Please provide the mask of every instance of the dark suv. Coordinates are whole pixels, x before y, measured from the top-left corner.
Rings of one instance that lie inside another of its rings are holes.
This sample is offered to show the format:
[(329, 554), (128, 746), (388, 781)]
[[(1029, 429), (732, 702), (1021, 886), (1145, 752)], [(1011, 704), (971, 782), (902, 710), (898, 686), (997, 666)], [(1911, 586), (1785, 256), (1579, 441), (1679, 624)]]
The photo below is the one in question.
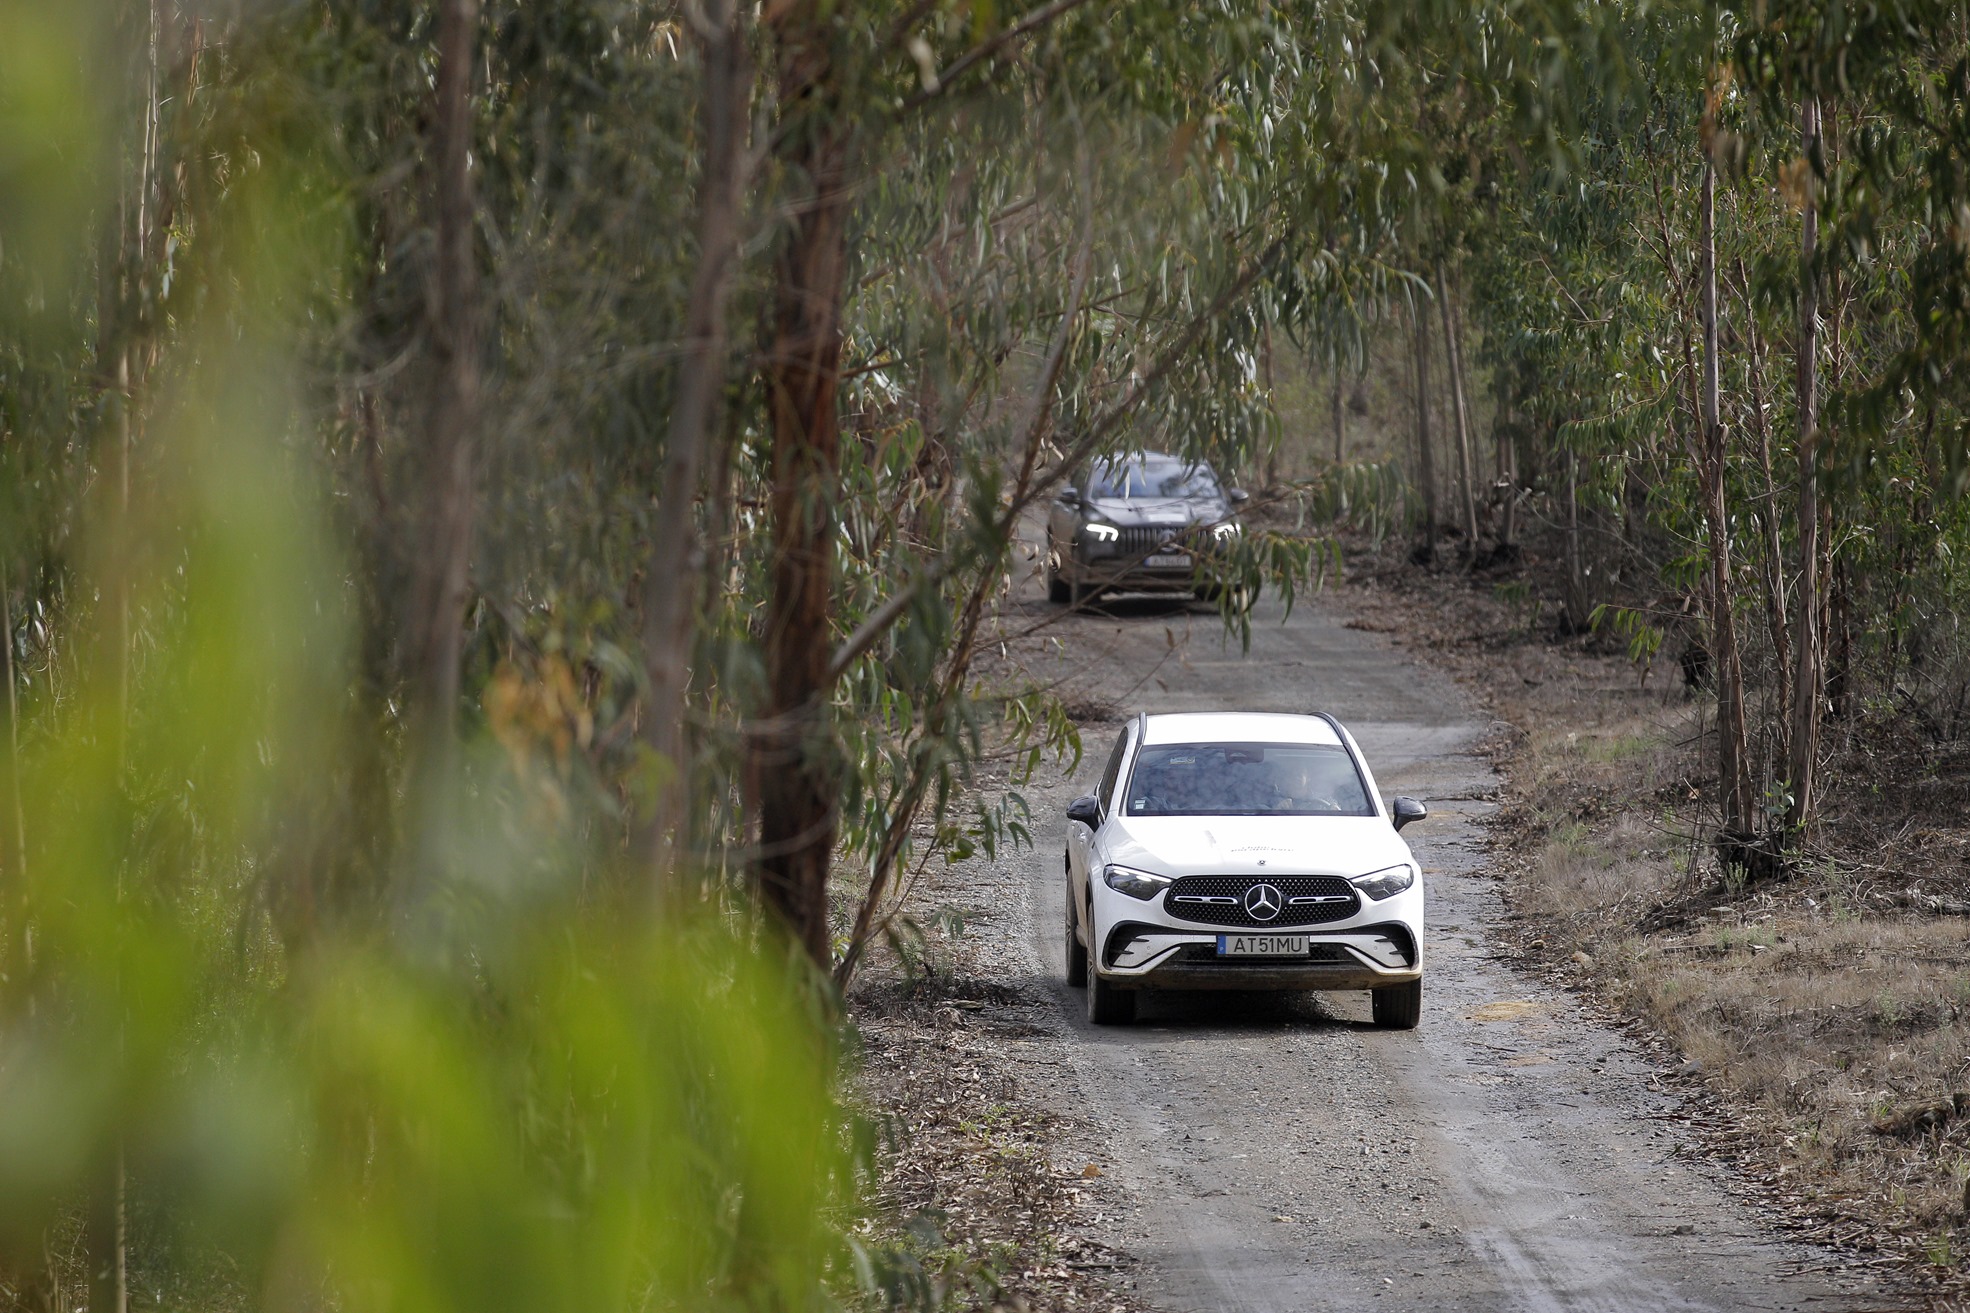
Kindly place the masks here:
[(1050, 601), (1075, 604), (1103, 591), (1194, 591), (1200, 596), (1212, 596), (1211, 580), (1200, 570), (1215, 547), (1242, 532), (1233, 515), (1248, 498), (1244, 490), (1223, 488), (1209, 465), (1158, 453), (1142, 453), (1095, 462), (1057, 495), (1049, 516), (1047, 575)]

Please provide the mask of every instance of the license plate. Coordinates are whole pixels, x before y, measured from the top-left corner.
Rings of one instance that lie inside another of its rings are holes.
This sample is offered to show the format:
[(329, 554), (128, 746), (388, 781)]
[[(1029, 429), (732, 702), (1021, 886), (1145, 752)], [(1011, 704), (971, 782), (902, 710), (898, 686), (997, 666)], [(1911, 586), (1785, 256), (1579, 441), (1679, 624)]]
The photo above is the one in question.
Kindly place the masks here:
[(1162, 553), (1148, 556), (1144, 562), (1147, 567), (1188, 567), (1192, 564), (1191, 555), (1184, 553)]
[(1309, 949), (1307, 935), (1249, 934), (1226, 934), (1217, 936), (1217, 953), (1221, 956), (1307, 956)]

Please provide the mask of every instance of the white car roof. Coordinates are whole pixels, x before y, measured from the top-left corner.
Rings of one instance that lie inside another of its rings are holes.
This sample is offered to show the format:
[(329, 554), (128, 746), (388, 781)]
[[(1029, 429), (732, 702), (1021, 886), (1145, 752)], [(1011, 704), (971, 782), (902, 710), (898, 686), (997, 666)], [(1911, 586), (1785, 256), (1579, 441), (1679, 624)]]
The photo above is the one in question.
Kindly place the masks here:
[(1340, 746), (1341, 740), (1332, 724), (1324, 718), (1309, 715), (1266, 713), (1211, 712), (1150, 714), (1146, 718), (1143, 743), (1151, 745), (1203, 742), (1301, 743)]

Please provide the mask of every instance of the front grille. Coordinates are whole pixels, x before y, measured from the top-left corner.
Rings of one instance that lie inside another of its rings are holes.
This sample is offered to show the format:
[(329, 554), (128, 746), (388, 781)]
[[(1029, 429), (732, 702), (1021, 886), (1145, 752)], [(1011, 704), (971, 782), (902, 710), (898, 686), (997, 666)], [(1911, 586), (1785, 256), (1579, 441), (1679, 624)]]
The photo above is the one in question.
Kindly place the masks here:
[(1133, 559), (1139, 559), (1164, 551), (1166, 538), (1170, 542), (1169, 551), (1198, 551), (1199, 537), (1197, 530), (1164, 526), (1121, 526), (1115, 546), (1118, 555)]
[[(1359, 900), (1350, 884), (1339, 876), (1190, 876), (1177, 879), (1166, 893), (1165, 909), (1175, 917), (1202, 924), (1273, 929), (1326, 924), (1353, 917), (1359, 909)], [(1268, 883), (1279, 891), (1283, 904), (1277, 916), (1267, 920), (1256, 920), (1245, 910), (1244, 897), (1251, 886)], [(1294, 902), (1298, 899), (1338, 901)], [(1212, 899), (1198, 903), (1190, 899)]]

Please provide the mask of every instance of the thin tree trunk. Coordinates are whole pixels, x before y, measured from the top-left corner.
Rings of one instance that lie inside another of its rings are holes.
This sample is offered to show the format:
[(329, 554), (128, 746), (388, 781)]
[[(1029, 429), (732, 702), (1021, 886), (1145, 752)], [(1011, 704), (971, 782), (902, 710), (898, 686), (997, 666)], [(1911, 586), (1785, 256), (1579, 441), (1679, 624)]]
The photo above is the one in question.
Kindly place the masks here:
[(1822, 701), (1821, 566), (1821, 514), (1818, 483), (1817, 380), (1818, 319), (1816, 261), (1817, 221), (1815, 173), (1819, 151), (1819, 105), (1810, 92), (1802, 100), (1800, 114), (1802, 151), (1807, 163), (1802, 217), (1796, 382), (1799, 429), (1798, 452), (1798, 514), (1800, 579), (1794, 628), (1796, 660), (1790, 721), (1789, 770), (1792, 800), (1787, 819), (1788, 829), (1797, 835), (1813, 816)]
[(644, 723), (646, 741), (663, 764), (652, 813), (646, 820), (644, 850), (654, 889), (667, 888), (680, 849), (689, 794), (687, 699), (704, 553), (696, 503), (710, 437), (718, 429), (727, 369), (727, 307), (737, 257), (751, 80), (743, 10), (736, 0), (722, 0), (693, 17), (702, 63), (702, 156), (698, 203), (698, 261), (687, 301), (683, 357), (679, 365), (644, 591), (644, 648), (649, 697)]
[(1453, 307), (1450, 287), (1443, 260), (1439, 257), (1436, 267), (1440, 317), (1446, 345), (1446, 368), (1449, 378), (1456, 430), (1463, 526), (1470, 561), (1475, 563), (1477, 548), (1477, 529), (1475, 473), (1470, 440), (1457, 316)]
[[(1271, 451), (1276, 454), (1281, 444), (1282, 435), (1277, 400), (1272, 322), (1267, 317), (1261, 324), (1260, 355), (1259, 361), (1262, 385), (1264, 389), (1267, 411), (1272, 420), (1272, 429), (1269, 445)], [(1268, 487), (1272, 483), (1269, 476)]]
[(0, 661), (0, 677), (6, 678), (6, 780), (9, 794), (8, 807), (9, 834), (4, 863), (0, 863), (0, 912), (7, 920), (9, 939), (0, 955), (0, 969), (10, 983), (31, 980), (29, 915), (31, 911), (21, 780), (14, 620), (12, 613), (12, 576), (9, 570), (0, 565), (0, 642), (4, 642), (4, 659)]
[[(11, 607), (11, 575), (0, 567), (0, 643), (4, 643), (4, 650), (0, 650), (0, 675), (6, 679), (7, 757), (10, 821), (9, 876), (18, 891), (10, 913), (19, 931), (25, 906), (27, 863), (24, 816), (20, 778), (17, 679), (14, 648), (14, 625)], [(15, 969), (25, 970), (24, 957)]]
[(1566, 589), (1564, 601), (1569, 632), (1580, 633), (1586, 630), (1590, 613), (1580, 538), (1578, 485), (1579, 479), (1579, 456), (1569, 449), (1565, 454), (1566, 464), (1566, 524), (1565, 541)]
[(429, 347), (428, 444), (422, 474), (421, 537), (413, 564), (405, 626), (410, 754), (414, 795), (426, 806), (450, 783), (455, 749), (455, 728), (475, 505), (474, 488), (481, 395), (481, 313), (474, 234), (475, 212), (470, 166), (473, 131), (470, 89), (478, 47), (479, 0), (442, 0), (438, 8), (436, 105), (432, 127), (435, 270), (425, 310)]
[(1727, 464), (1725, 434), (1720, 415), (1719, 332), (1715, 254), (1715, 169), (1706, 155), (1701, 194), (1701, 312), (1703, 340), (1701, 417), (1704, 433), (1704, 471), (1709, 540), (1713, 637), (1719, 709), (1719, 773), (1722, 822), (1719, 848), (1728, 861), (1737, 860), (1751, 838), (1752, 791), (1749, 770), (1742, 667), (1734, 623), (1726, 482)]
[(1333, 372), (1331, 408), (1334, 439), (1334, 461), (1337, 466), (1345, 463), (1346, 453), (1346, 438), (1344, 392), (1345, 372), (1337, 354)]
[[(145, 91), (133, 214), (126, 198), (119, 208), (118, 303), (114, 323), (102, 326), (115, 334), (115, 490), (119, 540), (113, 587), (117, 708), (115, 748), (119, 777), (127, 776), (132, 699), (133, 622), (130, 589), (132, 565), (130, 541), (132, 466), (135, 450), (135, 352), (146, 299), (138, 292), (146, 276), (157, 179), (160, 123), (160, 0), (146, 4)], [(99, 1182), (84, 1217), (84, 1236), (90, 1313), (128, 1313), (128, 1200), (124, 1148), (119, 1134), (106, 1180)], [(119, 901), (124, 893), (120, 874), (115, 887)], [(124, 1044), (121, 1019), (116, 1044)]]
[[(1840, 721), (1850, 719), (1852, 711), (1852, 628), (1848, 572), (1835, 559), (1837, 537), (1832, 499), (1821, 497), (1822, 604), (1823, 686), (1822, 713)], [(1837, 268), (1829, 274), (1827, 323), (1824, 344), (1827, 361), (1827, 387), (1837, 396), (1842, 386), (1845, 362), (1844, 326), (1847, 291), (1844, 279)], [(1838, 166), (1839, 130), (1837, 104), (1828, 112), (1834, 126), (1826, 141), (1830, 169)]]
[(123, 1152), (119, 1144), (105, 1174), (107, 1178), (97, 1197), (93, 1198), (84, 1221), (88, 1306), (89, 1313), (129, 1313), (127, 1185)]
[(849, 147), (841, 121), (833, 116), (828, 19), (814, 4), (797, 4), (775, 18), (778, 102), (804, 118), (783, 136), (785, 166), (805, 183), (807, 194), (793, 203), (778, 264), (766, 377), (773, 462), (769, 510), (773, 532), (763, 639), (768, 701), (750, 742), (761, 839), (754, 870), (762, 898), (820, 967), (830, 956), (827, 889), (838, 820), (836, 809), (841, 769), (827, 713), (833, 635), (831, 626), (841, 433), (837, 409), (846, 251)]
[(1412, 304), (1415, 415), (1420, 474), (1425, 557), (1428, 563), (1434, 564), (1437, 553), (1437, 482), (1429, 410), (1429, 334), (1424, 312)]
[(1764, 506), (1760, 517), (1764, 532), (1764, 591), (1776, 673), (1778, 714), (1775, 727), (1780, 739), (1775, 755), (1780, 760), (1789, 760), (1789, 737), (1787, 721), (1791, 705), (1791, 663), (1784, 560), (1778, 510), (1779, 494), (1774, 469), (1764, 381), (1763, 339), (1750, 298), (1748, 277), (1741, 259), (1737, 264), (1738, 281), (1744, 292), (1752, 418), (1758, 445), (1758, 455), (1764, 488)]
[(1517, 454), (1512, 435), (1516, 412), (1505, 398), (1501, 385), (1499, 403), (1494, 419), (1494, 436), (1499, 484), (1503, 495), (1500, 518), (1499, 544), (1509, 555), (1516, 542), (1517, 482)]

